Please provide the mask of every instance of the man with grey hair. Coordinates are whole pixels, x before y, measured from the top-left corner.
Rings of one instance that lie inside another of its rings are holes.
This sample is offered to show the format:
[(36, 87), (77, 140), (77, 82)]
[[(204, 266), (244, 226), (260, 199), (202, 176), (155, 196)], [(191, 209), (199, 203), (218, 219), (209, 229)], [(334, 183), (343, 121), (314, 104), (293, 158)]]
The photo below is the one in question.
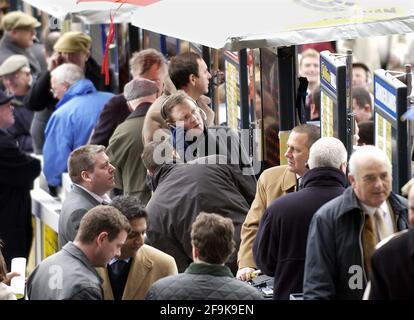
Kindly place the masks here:
[(79, 227), (80, 220), (88, 210), (100, 204), (106, 204), (111, 201), (107, 194), (115, 185), (114, 177), (115, 173), (115, 169), (109, 161), (109, 159), (105, 152), (105, 147), (97, 145), (87, 145), (78, 148), (71, 152), (68, 162), (69, 175), (73, 183), (72, 188), (63, 202), (61, 212), (59, 216), (59, 231), (58, 238), (59, 248), (63, 247), (67, 242), (74, 240)]
[(309, 170), (303, 175), (303, 188), (296, 192), (285, 195), (274, 201), (266, 210), (261, 220), (253, 248), (253, 254), (258, 268), (267, 275), (274, 277), (274, 299), (289, 299), (290, 294), (302, 292), (304, 267), (308, 229), (312, 218), (316, 211), (327, 202), (342, 194), (346, 186), (346, 170), (347, 152), (341, 141), (331, 136), (317, 140), (310, 149), (309, 158)]
[(82, 69), (78, 66), (74, 64), (65, 63), (53, 70), (51, 74), (51, 85), (53, 94), (59, 101), (54, 112), (48, 122), (45, 131), (45, 142), (43, 150), (44, 158), (44, 173), (51, 190), (61, 185), (61, 177), (62, 173), (67, 171), (67, 160), (71, 151), (80, 146), (86, 144), (97, 121), (99, 115), (105, 104), (114, 94), (97, 91), (92, 82), (84, 77)]
[(145, 116), (152, 103), (157, 99), (159, 88), (155, 82), (145, 79), (135, 79), (126, 84), (124, 91), (124, 96), (130, 109), (133, 110), (126, 120), (117, 127), (109, 142), (107, 151), (110, 159), (116, 168), (116, 185), (118, 189), (122, 189), (124, 194), (137, 196), (144, 205), (148, 202), (151, 196), (151, 191), (146, 184), (146, 168), (139, 158), (143, 151), (142, 130)]
[(362, 146), (353, 153), (349, 162), (349, 172), (348, 176), (351, 186), (339, 197), (329, 202), (319, 209), (313, 217), (309, 231), (305, 265), (304, 286), (304, 299), (361, 299), (371, 272), (370, 259), (378, 242), (393, 233), (408, 228), (407, 207), (407, 200), (391, 192), (392, 177), (391, 163), (384, 152), (375, 146)]

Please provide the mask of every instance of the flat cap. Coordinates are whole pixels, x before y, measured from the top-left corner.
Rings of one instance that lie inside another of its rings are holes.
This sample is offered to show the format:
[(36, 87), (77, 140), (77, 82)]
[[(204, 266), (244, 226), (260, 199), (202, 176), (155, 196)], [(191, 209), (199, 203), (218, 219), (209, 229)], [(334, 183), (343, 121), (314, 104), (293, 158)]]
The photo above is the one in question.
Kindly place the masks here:
[(41, 24), (38, 20), (31, 16), (20, 11), (14, 11), (7, 13), (2, 19), (2, 24), (3, 28), (7, 31), (18, 28), (36, 28), (40, 26), (41, 26)]
[(156, 93), (159, 89), (158, 85), (154, 82), (150, 80), (146, 79), (134, 79), (125, 85), (123, 93), (126, 100), (129, 101), (137, 99), (143, 97), (152, 95)]
[(23, 55), (13, 55), (4, 60), (4, 61), (0, 66), (0, 77), (5, 75), (12, 74), (20, 70), (21, 68), (26, 67), (30, 68), (29, 62), (27, 58)]
[(66, 32), (57, 40), (53, 48), (57, 52), (67, 53), (82, 52), (88, 52), (90, 48), (91, 44), (91, 37), (85, 33), (79, 32)]

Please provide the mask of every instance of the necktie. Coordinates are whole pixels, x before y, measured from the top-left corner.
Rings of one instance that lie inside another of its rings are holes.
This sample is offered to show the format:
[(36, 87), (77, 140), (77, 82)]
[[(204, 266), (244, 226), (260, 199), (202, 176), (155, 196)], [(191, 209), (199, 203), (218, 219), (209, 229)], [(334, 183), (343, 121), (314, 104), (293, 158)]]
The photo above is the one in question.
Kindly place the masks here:
[(381, 208), (377, 208), (374, 215), (377, 229), (378, 233), (379, 239), (382, 240), (392, 234), (388, 228), (387, 227), (384, 218), (383, 211)]
[(300, 178), (297, 178), (296, 185), (296, 191), (300, 191), (298, 190), (302, 189), (303, 185), (302, 187), (302, 177), (298, 177)]
[(375, 250), (375, 247), (378, 241), (376, 233), (375, 223), (374, 218), (369, 215), (370, 214), (365, 214), (365, 221), (363, 229), (362, 238), (365, 268), (368, 278), (371, 271), (371, 259), (372, 255)]
[(113, 263), (110, 267), (112, 272), (115, 276), (115, 277), (119, 277), (123, 272), (127, 264), (128, 263), (123, 260), (117, 260), (117, 261)]

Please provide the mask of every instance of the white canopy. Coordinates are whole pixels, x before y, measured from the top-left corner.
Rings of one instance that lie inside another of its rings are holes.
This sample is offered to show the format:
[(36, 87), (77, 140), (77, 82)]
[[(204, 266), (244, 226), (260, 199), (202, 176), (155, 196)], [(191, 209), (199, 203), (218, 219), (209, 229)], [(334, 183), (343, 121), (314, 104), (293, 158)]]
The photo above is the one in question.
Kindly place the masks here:
[[(113, 13), (120, 5), (120, 3), (113, 3), (104, 1), (100, 2), (83, 2), (77, 3), (77, 0), (24, 0), (25, 2), (34, 7), (49, 14), (50, 15), (63, 21), (67, 15), (70, 14), (79, 18), (86, 24), (92, 24), (109, 23), (110, 9)], [(134, 10), (138, 9), (138, 6), (127, 4), (123, 4), (119, 11), (117, 13), (114, 18), (114, 23), (130, 22)]]
[(149, 6), (140, 8), (133, 13), (132, 23), (137, 26), (158, 33), (197, 43), (214, 48), (224, 48), (228, 50), (235, 51), (245, 48), (250, 48), (280, 46), (382, 35), (414, 32), (414, 0), (408, 0), (230, 0), (163, 0)]

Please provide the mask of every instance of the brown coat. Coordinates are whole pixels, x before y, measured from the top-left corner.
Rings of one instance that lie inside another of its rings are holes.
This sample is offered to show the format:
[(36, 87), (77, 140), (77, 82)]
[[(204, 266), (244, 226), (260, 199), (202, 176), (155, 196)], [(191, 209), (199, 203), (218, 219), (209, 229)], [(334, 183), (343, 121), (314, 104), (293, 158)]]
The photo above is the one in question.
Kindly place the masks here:
[(257, 183), (256, 195), (254, 200), (242, 226), (241, 233), (241, 242), (238, 254), (238, 267), (239, 269), (247, 267), (256, 268), (256, 265), (254, 261), (252, 249), (260, 221), (266, 208), (270, 205), (272, 201), (279, 197), (295, 190), (296, 184), (296, 174), (289, 171), (287, 165), (283, 165), (281, 166), (273, 167), (266, 170), (262, 173)]
[[(147, 292), (154, 282), (164, 277), (171, 275), (175, 275), (178, 273), (176, 264), (173, 257), (157, 249), (147, 245), (143, 245), (138, 251), (132, 262), (123, 294), (122, 300), (143, 300)], [(112, 290), (109, 279), (107, 268), (98, 268), (97, 271), (104, 281), (102, 285), (104, 292), (104, 300), (112, 300), (114, 299)]]

